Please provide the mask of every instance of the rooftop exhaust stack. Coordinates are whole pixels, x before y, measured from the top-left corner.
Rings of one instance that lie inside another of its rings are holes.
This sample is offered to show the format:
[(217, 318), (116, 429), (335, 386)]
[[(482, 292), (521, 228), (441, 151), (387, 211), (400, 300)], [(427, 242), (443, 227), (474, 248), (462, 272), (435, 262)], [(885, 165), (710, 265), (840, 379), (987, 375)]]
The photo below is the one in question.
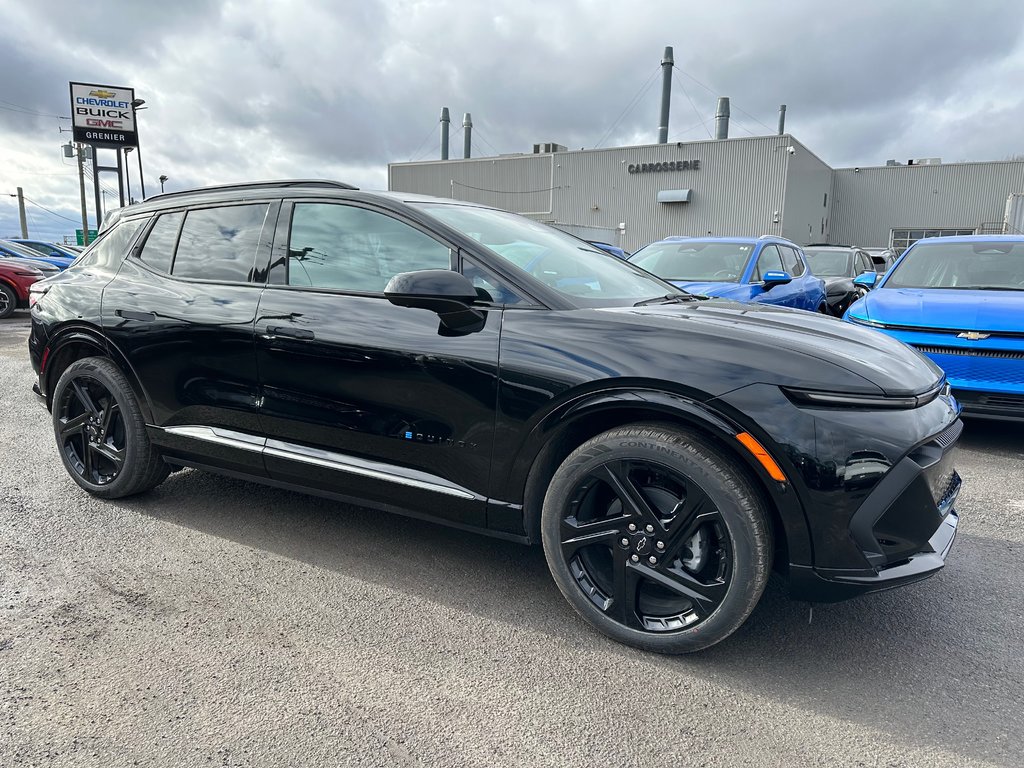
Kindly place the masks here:
[(464, 115), (463, 123), (464, 133), (464, 159), (469, 159), (471, 156), (471, 147), (472, 121), (471, 114), (467, 112)]
[(665, 49), (661, 64), (663, 72), (663, 83), (658, 134), (658, 143), (665, 144), (668, 140), (668, 128), (669, 124), (672, 71), (674, 65), (673, 48), (669, 45)]
[(785, 104), (781, 104), (779, 110), (778, 135), (782, 136), (785, 132), (785, 126), (786, 110), (787, 108)]
[(728, 138), (730, 112), (730, 102), (729, 97), (719, 97), (715, 118), (715, 140), (721, 140)]
[(450, 117), (448, 107), (443, 107), (440, 118), (441, 130), (441, 147), (440, 160), (446, 160), (449, 158), (449, 135)]

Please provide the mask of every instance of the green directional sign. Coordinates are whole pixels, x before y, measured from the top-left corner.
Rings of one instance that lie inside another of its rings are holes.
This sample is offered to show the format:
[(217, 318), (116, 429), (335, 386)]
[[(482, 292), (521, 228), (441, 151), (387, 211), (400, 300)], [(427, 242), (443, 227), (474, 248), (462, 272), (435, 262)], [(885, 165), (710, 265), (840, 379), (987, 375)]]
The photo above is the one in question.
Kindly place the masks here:
[[(76, 229), (76, 241), (79, 246), (85, 245), (82, 229)], [(89, 242), (93, 242), (97, 236), (97, 230), (95, 229), (88, 230)]]

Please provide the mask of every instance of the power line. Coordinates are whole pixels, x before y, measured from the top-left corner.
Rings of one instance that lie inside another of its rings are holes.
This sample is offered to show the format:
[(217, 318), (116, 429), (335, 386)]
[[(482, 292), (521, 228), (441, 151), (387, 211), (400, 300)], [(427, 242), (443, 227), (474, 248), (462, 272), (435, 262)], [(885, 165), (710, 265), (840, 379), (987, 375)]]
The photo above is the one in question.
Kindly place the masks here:
[(80, 222), (55, 212), (48, 208), (32, 200), (26, 196), (22, 196), (24, 200), (56, 217), (75, 223), (80, 223)]
[(659, 65), (651, 74), (645, 82), (619, 115), (608, 130), (602, 135), (600, 140), (595, 144), (595, 149), (600, 147), (611, 135), (620, 122), (639, 102), (651, 87), (661, 67)]
[(44, 113), (19, 105), (6, 101), (0, 100), (0, 109), (37, 116), (47, 117), (65, 120), (70, 120), (71, 118), (66, 116)]

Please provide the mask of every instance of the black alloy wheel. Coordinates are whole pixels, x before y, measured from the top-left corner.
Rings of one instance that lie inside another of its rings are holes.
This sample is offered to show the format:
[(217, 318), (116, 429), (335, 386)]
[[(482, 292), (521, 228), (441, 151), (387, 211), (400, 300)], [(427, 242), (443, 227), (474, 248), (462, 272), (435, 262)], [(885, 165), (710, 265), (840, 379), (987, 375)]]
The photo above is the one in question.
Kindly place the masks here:
[(5, 318), (13, 314), (17, 307), (17, 297), (13, 290), (4, 283), (0, 283), (0, 319)]
[(770, 569), (770, 534), (760, 502), (743, 473), (736, 470), (733, 461), (695, 435), (672, 428), (632, 427), (610, 431), (586, 443), (565, 461), (553, 480), (545, 502), (542, 530), (548, 563), (563, 594), (585, 618), (618, 641), (670, 654), (699, 650), (725, 638), (743, 622), (761, 595)]
[(121, 371), (109, 359), (87, 358), (71, 364), (61, 376), (54, 393), (53, 426), (61, 459), (72, 478), (88, 492), (104, 498), (117, 498), (148, 490), (164, 480), (170, 470), (148, 439), (143, 418), (131, 388)]

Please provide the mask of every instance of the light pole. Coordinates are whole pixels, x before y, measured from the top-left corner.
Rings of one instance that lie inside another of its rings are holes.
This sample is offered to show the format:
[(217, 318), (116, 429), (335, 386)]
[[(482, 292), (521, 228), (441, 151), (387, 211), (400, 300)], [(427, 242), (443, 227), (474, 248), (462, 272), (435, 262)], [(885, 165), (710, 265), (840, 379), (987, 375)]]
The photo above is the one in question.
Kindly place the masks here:
[(142, 200), (144, 201), (146, 197), (143, 173), (143, 167), (142, 163), (138, 137), (138, 127), (137, 112), (147, 107), (142, 106), (146, 103), (144, 99), (134, 99), (131, 103), (135, 125), (137, 141), (136, 151), (138, 160)]
[(169, 177), (165, 175), (161, 175), (158, 180), (159, 180), (161, 187), (161, 193), (165, 192), (164, 191), (164, 185), (166, 181), (167, 181)]

